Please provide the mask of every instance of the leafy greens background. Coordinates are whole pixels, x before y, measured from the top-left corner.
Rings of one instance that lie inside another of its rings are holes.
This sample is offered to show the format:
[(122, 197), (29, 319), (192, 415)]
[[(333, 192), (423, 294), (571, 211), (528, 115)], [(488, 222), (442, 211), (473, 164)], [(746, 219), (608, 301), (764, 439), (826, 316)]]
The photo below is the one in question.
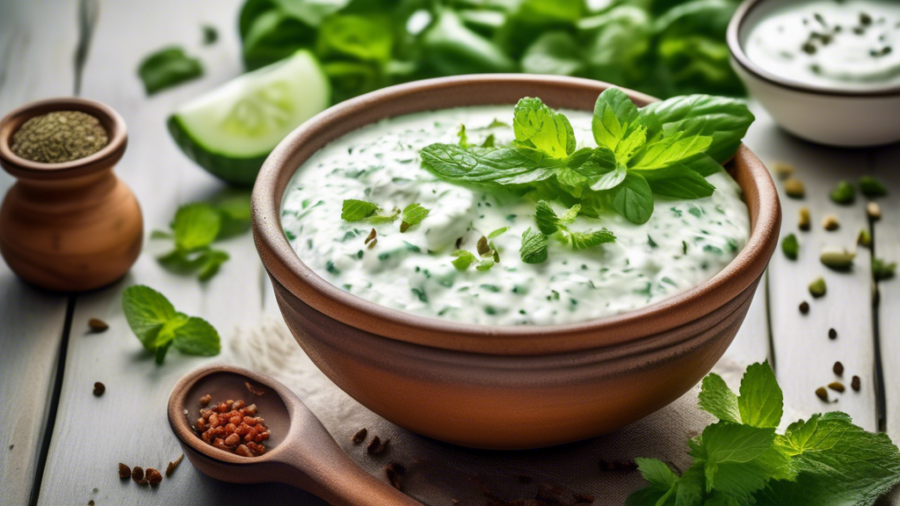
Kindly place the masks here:
[(389, 85), (431, 77), (471, 73), (520, 72), (588, 77), (635, 89), (664, 98), (682, 94), (698, 93), (744, 95), (743, 87), (729, 66), (725, 34), (728, 22), (740, 1), (736, 0), (247, 0), (240, 13), (239, 26), (246, 68), (254, 69), (286, 57), (302, 47), (316, 52), (333, 86), (335, 102)]

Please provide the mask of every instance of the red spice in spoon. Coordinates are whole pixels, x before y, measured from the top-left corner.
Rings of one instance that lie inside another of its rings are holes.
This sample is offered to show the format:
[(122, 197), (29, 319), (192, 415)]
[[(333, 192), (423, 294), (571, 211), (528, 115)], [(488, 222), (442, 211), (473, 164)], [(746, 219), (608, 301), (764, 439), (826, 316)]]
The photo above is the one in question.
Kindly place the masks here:
[[(254, 457), (264, 454), (267, 449), (263, 444), (269, 437), (269, 430), (262, 417), (257, 416), (257, 408), (255, 404), (246, 406), (243, 400), (226, 400), (215, 405), (211, 408), (200, 410), (201, 417), (197, 419), (194, 429), (204, 441), (219, 449), (245, 457)], [(209, 394), (200, 399), (201, 406), (207, 406), (212, 398)]]

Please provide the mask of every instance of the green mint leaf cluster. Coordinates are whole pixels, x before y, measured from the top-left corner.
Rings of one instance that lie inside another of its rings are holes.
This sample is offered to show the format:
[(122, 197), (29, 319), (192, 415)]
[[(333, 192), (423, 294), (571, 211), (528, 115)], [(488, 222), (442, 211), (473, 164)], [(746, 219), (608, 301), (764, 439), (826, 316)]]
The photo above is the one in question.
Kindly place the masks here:
[(169, 348), (173, 346), (181, 352), (189, 355), (214, 356), (220, 352), (220, 338), (215, 328), (201, 318), (188, 316), (176, 310), (169, 300), (157, 291), (142, 285), (135, 285), (127, 288), (123, 293), (122, 303), (127, 322), (138, 339), (147, 350), (154, 353), (158, 364), (162, 364)]
[(649, 486), (632, 494), (626, 502), (626, 506), (695, 506), (714, 505), (729, 506), (870, 505), (900, 482), (900, 452), (885, 434), (870, 433), (852, 424), (850, 417), (840, 412), (813, 415), (808, 421), (801, 420), (790, 425), (782, 435), (775, 432), (783, 416), (783, 394), (768, 363), (751, 365), (746, 371), (737, 394), (731, 391), (721, 377), (712, 373), (703, 380), (698, 406), (720, 420), (705, 428), (701, 435), (688, 442), (688, 451), (695, 461), (680, 477), (661, 461), (654, 459), (636, 459), (640, 471)]
[(497, 237), (508, 231), (509, 227), (503, 227), (493, 231), (487, 236), (482, 236), (478, 241), (476, 245), (478, 256), (466, 250), (458, 249), (451, 254), (456, 259), (451, 262), (458, 271), (466, 271), (473, 263), (478, 262), (476, 265), (476, 270), (483, 271), (489, 271), (495, 264), (500, 262), (500, 254), (492, 240)]
[(377, 204), (360, 200), (348, 199), (343, 201), (341, 218), (345, 221), (352, 222), (368, 221), (373, 224), (390, 223), (401, 217), (400, 231), (404, 234), (410, 227), (420, 224), (428, 215), (430, 210), (417, 203), (410, 204), (402, 210), (395, 208), (390, 212), (383, 211)]
[(228, 252), (212, 248), (214, 242), (245, 233), (250, 228), (250, 206), (248, 194), (235, 192), (227, 194), (210, 202), (198, 202), (185, 205), (179, 208), (170, 226), (171, 232), (155, 231), (151, 237), (155, 239), (171, 239), (174, 244), (173, 250), (157, 259), (162, 266), (175, 273), (186, 275), (196, 274), (199, 280), (205, 281), (217, 274), (220, 268), (229, 258)]
[(647, 223), (654, 211), (654, 196), (682, 199), (696, 199), (710, 196), (716, 188), (704, 179), (722, 168), (721, 164), (733, 155), (754, 118), (745, 105), (738, 100), (700, 95), (675, 98), (638, 109), (625, 93), (611, 87), (599, 96), (594, 109), (592, 128), (596, 148), (578, 148), (570, 122), (564, 115), (553, 111), (536, 98), (523, 98), (515, 108), (513, 124), (515, 139), (513, 145), (496, 148), (472, 148), (462, 134), (460, 145), (433, 144), (421, 149), (423, 167), (445, 181), (485, 188), (509, 188), (535, 198), (559, 200), (568, 206), (580, 205), (582, 214), (596, 218), (603, 209), (611, 209), (635, 224)]
[(581, 210), (581, 206), (577, 204), (558, 216), (549, 203), (542, 200), (537, 203), (535, 215), (538, 230), (527, 229), (523, 236), (520, 252), (520, 256), (525, 263), (535, 264), (545, 262), (548, 256), (549, 237), (555, 237), (564, 244), (570, 244), (575, 250), (583, 250), (606, 243), (615, 242), (616, 238), (614, 234), (605, 228), (583, 232), (571, 231), (567, 226), (574, 222)]

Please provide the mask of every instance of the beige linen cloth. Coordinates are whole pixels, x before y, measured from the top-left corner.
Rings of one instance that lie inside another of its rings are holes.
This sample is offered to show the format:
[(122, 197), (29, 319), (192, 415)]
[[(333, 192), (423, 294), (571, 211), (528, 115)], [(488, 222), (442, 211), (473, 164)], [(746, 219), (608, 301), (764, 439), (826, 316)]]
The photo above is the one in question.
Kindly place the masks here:
[[(509, 452), (474, 450), (438, 442), (398, 427), (365, 408), (334, 385), (310, 360), (296, 342), (281, 319), (272, 315), (255, 327), (238, 329), (230, 343), (236, 364), (275, 378), (291, 388), (316, 415), (350, 457), (370, 473), (386, 481), (386, 465), (399, 462), (406, 470), (402, 484), (403, 491), (429, 506), (478, 505), (504, 506), (508, 505), (561, 506), (584, 504), (621, 506), (628, 495), (645, 484), (638, 472), (629, 464), (637, 457), (654, 457), (670, 463), (675, 469), (686, 470), (692, 462), (687, 454), (687, 440), (699, 434), (714, 418), (696, 408), (699, 388), (695, 388), (667, 407), (615, 433), (589, 440), (546, 449)], [(714, 369), (736, 391), (746, 365), (725, 358)], [(367, 455), (366, 444), (376, 435), (383, 440), (390, 439), (388, 449), (377, 456)], [(361, 428), (368, 429), (368, 440), (355, 446), (350, 439)], [(785, 420), (796, 420), (801, 414), (785, 412)]]

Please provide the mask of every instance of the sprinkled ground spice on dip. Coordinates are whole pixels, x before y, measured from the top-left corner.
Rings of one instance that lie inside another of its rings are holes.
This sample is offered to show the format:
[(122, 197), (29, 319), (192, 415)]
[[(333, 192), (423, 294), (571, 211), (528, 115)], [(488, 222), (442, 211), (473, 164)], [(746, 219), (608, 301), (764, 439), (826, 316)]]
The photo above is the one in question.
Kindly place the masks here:
[[(546, 325), (585, 321), (643, 307), (687, 290), (713, 277), (733, 260), (749, 239), (749, 216), (738, 186), (723, 170), (706, 178), (717, 190), (709, 197), (692, 200), (676, 200), (654, 196), (655, 212), (645, 224), (639, 226), (610, 211), (593, 218), (580, 215), (568, 227), (574, 231), (603, 228), (615, 233), (615, 242), (578, 251), (550, 237), (548, 259), (538, 264), (525, 263), (519, 255), (524, 231), (535, 226), (535, 202), (504, 191), (484, 191), (446, 182), (421, 167), (420, 149), (433, 143), (457, 143), (461, 124), (465, 124), (468, 143), (506, 145), (514, 140), (513, 128), (502, 121), (512, 117), (513, 106), (478, 106), (427, 112), (388, 119), (343, 136), (320, 150), (298, 169), (286, 191), (282, 208), (282, 222), (286, 236), (303, 262), (335, 286), (380, 305), (420, 315), (471, 323), (503, 325), (531, 324)], [(342, 219), (342, 206), (348, 198), (375, 203), (383, 210), (404, 209), (416, 202), (428, 210), (427, 216), (401, 232), (401, 219), (351, 222)], [(591, 113), (566, 110), (579, 148), (597, 146), (591, 135)], [(462, 271), (454, 266), (454, 251), (470, 251), (481, 260)], [(495, 264), (483, 270), (475, 267), (485, 264), (484, 252)], [(561, 204), (550, 202), (558, 214), (566, 212)]]

